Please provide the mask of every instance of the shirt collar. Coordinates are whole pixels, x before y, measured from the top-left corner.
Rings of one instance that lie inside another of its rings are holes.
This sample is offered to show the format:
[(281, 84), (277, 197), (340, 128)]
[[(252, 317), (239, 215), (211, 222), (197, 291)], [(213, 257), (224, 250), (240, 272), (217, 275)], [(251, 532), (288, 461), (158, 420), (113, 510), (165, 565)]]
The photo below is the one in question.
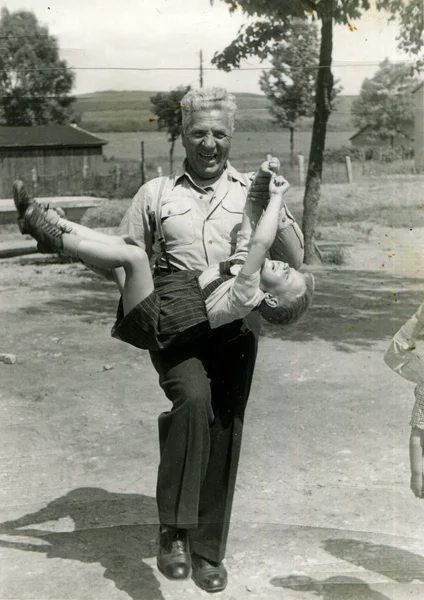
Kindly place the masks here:
[[(228, 160), (226, 166), (224, 173), (227, 173), (227, 177), (240, 182), (243, 186), (247, 186), (246, 180), (230, 163)], [(188, 178), (193, 185), (196, 185), (190, 175), (187, 171), (187, 163), (186, 158), (176, 172), (174, 176), (174, 183), (173, 187), (175, 187), (180, 179), (185, 176)]]

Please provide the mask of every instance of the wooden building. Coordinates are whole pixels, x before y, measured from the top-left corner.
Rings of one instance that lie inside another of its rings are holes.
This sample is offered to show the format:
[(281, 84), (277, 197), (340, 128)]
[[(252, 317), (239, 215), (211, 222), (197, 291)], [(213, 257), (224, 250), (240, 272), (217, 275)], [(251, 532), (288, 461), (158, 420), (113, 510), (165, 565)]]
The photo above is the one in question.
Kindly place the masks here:
[(414, 102), (415, 129), (414, 136), (415, 140), (414, 145), (415, 167), (418, 172), (424, 172), (424, 82), (423, 80), (413, 92)]
[(66, 182), (68, 194), (72, 192), (73, 181), (77, 187), (83, 178), (97, 174), (103, 158), (103, 146), (108, 142), (84, 130), (72, 125), (47, 125), (45, 126), (17, 127), (0, 127), (0, 198), (10, 198), (12, 183), (16, 178), (20, 178), (27, 182), (39, 181), (42, 187), (43, 180), (62, 178)]
[(413, 141), (414, 137), (413, 128), (411, 131), (405, 132), (405, 136), (395, 136), (391, 139), (382, 140), (373, 136), (373, 132), (370, 125), (366, 125), (352, 136), (349, 138), (352, 146), (365, 148), (368, 147), (392, 147), (396, 149), (401, 148), (409, 149), (413, 147)]

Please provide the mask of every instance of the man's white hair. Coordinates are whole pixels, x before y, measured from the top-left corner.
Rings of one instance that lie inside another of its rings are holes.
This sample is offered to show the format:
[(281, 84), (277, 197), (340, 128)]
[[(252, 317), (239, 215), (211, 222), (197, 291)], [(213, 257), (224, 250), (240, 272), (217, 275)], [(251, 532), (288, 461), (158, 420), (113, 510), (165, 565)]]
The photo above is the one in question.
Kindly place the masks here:
[(182, 128), (184, 132), (187, 125), (190, 121), (193, 112), (201, 110), (225, 110), (228, 114), (232, 129), (234, 129), (235, 114), (237, 109), (236, 100), (234, 94), (228, 93), (226, 89), (218, 87), (213, 87), (209, 88), (203, 88), (189, 91), (181, 100), (182, 118)]

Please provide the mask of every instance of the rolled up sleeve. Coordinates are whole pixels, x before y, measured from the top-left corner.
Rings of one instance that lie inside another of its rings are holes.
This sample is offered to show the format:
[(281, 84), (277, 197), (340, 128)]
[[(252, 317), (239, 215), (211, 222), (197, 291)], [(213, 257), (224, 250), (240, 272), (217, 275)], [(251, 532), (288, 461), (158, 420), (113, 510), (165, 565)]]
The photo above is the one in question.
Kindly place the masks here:
[(393, 370), (404, 378), (412, 382), (422, 385), (424, 384), (424, 363), (421, 357), (415, 350), (415, 336), (411, 336), (412, 331), (416, 328), (415, 315), (397, 332), (384, 356), (385, 363)]
[(304, 240), (302, 231), (287, 207), (285, 202), (280, 213), (280, 222), (275, 240), (270, 250), (270, 257), (275, 260), (280, 260), (287, 263), (293, 268), (298, 269), (302, 266), (304, 257)]

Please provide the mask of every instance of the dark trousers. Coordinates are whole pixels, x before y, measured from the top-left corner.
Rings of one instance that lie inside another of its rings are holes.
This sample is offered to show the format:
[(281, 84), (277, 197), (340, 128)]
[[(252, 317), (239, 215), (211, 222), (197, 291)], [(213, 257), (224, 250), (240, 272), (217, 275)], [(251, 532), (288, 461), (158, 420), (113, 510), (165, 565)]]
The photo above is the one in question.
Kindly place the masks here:
[(159, 375), (159, 383), (173, 406), (171, 410), (159, 415), (160, 464), (158, 469), (157, 498), (160, 522), (165, 525), (189, 529), (191, 550), (213, 561), (220, 561), (224, 558), (240, 451), (244, 414), (250, 390), (257, 351), (257, 334), (249, 330), (240, 336), (242, 322), (238, 321), (212, 331), (195, 342), (187, 345), (150, 353), (152, 362)]

